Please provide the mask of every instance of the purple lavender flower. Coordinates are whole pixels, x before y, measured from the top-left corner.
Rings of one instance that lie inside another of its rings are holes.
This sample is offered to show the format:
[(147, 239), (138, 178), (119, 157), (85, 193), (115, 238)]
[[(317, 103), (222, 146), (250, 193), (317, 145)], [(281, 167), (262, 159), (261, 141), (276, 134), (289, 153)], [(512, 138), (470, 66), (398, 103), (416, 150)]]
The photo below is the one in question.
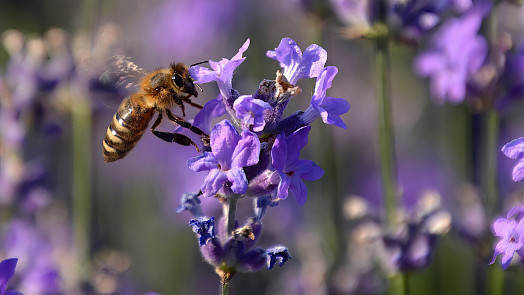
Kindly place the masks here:
[(327, 52), (321, 47), (315, 44), (310, 45), (303, 53), (295, 41), (290, 38), (283, 38), (277, 48), (273, 51), (267, 51), (266, 56), (280, 62), (280, 66), (284, 69), (283, 74), (291, 84), (296, 85), (297, 81), (302, 78), (310, 78), (317, 77), (322, 69), (323, 69), (327, 59)]
[(276, 263), (277, 261), (279, 264), (279, 266), (283, 266), (285, 262), (292, 258), (287, 248), (288, 247), (281, 246), (277, 246), (275, 247), (267, 250), (267, 261), (268, 269), (272, 269)]
[(202, 246), (209, 242), (207, 241), (216, 237), (215, 232), (215, 228), (214, 217), (209, 218), (202, 216), (201, 218), (195, 219), (190, 220), (189, 224), (192, 226), (193, 230), (197, 235), (199, 240), (199, 245)]
[(0, 262), (0, 295), (23, 295), (23, 294), (17, 291), (7, 291), (7, 286), (8, 282), (14, 274), (16, 266), (18, 259), (16, 258), (9, 258), (11, 259), (6, 259)]
[(211, 152), (206, 152), (199, 156), (188, 160), (187, 164), (190, 169), (197, 172), (210, 170), (201, 188), (204, 196), (209, 197), (221, 192), (227, 195), (230, 194), (229, 190), (236, 194), (242, 194), (246, 192), (248, 184), (246, 176), (243, 167), (254, 165), (258, 163), (260, 151), (260, 142), (258, 138), (253, 132), (245, 131), (240, 135), (228, 120), (224, 120), (213, 128), (210, 135), (210, 140)]
[(506, 52), (505, 57), (505, 61), (503, 70), (498, 81), (503, 85), (503, 94), (498, 103), (500, 107), (508, 105), (512, 101), (524, 97), (524, 46), (515, 52), (511, 51)]
[(517, 252), (522, 259), (524, 259), (524, 251), (521, 249), (524, 244), (524, 218), (520, 216), (518, 220), (511, 219), (518, 213), (518, 215), (522, 215), (523, 207), (517, 206), (508, 212), (507, 218), (499, 218), (494, 221), (492, 226), (492, 230), (495, 236), (501, 238), (495, 246), (494, 254), (490, 264), (494, 263), (499, 255), (503, 254), (501, 261), (503, 269), (507, 269), (512, 259), (515, 252)]
[(453, 103), (460, 103), (465, 99), (466, 93), (466, 84), (470, 75), (479, 70), (483, 64), (487, 55), (487, 45), (486, 40), (481, 36), (477, 34), (482, 20), (491, 8), (489, 4), (483, 3), (475, 6), (469, 10), (462, 17), (449, 19), (437, 32), (432, 39), (433, 43), (433, 48), (426, 52), (418, 56), (415, 62), (415, 69), (418, 74), (425, 77), (430, 77), (432, 94), (441, 102), (448, 100)]
[(514, 159), (518, 159), (518, 162), (513, 169), (512, 174), (513, 181), (520, 182), (524, 180), (524, 136), (513, 140), (502, 147), (502, 152), (508, 157)]
[(207, 83), (212, 81), (216, 82), (223, 97), (228, 98), (232, 95), (232, 79), (234, 70), (246, 59), (242, 55), (248, 48), (250, 43), (250, 39), (247, 39), (236, 55), (231, 60), (224, 58), (221, 61), (217, 62), (210, 60), (209, 64), (213, 70), (204, 67), (198, 66), (191, 67), (190, 71), (190, 75), (196, 80), (195, 83), (200, 84)]
[(339, 116), (349, 111), (350, 107), (349, 103), (345, 99), (341, 98), (326, 97), (326, 92), (332, 86), (332, 82), (338, 71), (337, 67), (330, 66), (329, 67), (323, 68), (318, 75), (314, 93), (311, 102), (311, 104), (302, 116), (302, 120), (307, 124), (310, 124), (316, 117), (321, 116), (324, 123), (337, 126), (342, 128), (347, 129), (346, 125)]
[(249, 130), (255, 132), (259, 132), (263, 130), (265, 125), (264, 115), (264, 111), (272, 108), (269, 103), (262, 101), (262, 100), (253, 98), (251, 95), (242, 95), (235, 100), (233, 107), (236, 112), (236, 116), (241, 120), (243, 130)]
[(287, 137), (283, 133), (277, 136), (274, 143), (271, 151), (272, 161), (272, 165), (279, 174), (281, 179), (277, 189), (277, 198), (286, 199), (290, 190), (297, 202), (301, 205), (305, 203), (307, 196), (307, 189), (302, 180), (316, 180), (323, 176), (324, 172), (320, 167), (310, 160), (303, 160), (299, 159), (300, 150), (307, 144), (309, 131), (312, 127), (306, 126), (295, 131), (294, 133)]
[(401, 1), (393, 3), (393, 12), (399, 19), (401, 23), (403, 36), (404, 35), (409, 38), (418, 38), (436, 26), (440, 20), (442, 14), (452, 3), (448, 0), (433, 1), (423, 0), (411, 0), (409, 1)]

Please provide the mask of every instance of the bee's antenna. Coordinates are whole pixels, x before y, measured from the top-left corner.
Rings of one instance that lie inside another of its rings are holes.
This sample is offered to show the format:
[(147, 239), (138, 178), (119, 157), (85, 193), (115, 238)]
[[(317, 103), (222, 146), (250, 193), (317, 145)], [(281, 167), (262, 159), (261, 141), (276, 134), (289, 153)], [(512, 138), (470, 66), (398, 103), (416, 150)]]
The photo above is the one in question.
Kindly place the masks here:
[(207, 61), (200, 61), (202, 62), (198, 62), (191, 65), (189, 66), (191, 67), (202, 64), (209, 62)]

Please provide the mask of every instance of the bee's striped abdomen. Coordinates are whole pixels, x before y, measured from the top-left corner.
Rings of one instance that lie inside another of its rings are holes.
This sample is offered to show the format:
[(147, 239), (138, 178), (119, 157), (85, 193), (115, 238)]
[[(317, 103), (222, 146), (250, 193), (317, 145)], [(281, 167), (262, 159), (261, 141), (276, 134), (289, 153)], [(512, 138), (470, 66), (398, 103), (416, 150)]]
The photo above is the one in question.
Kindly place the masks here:
[(118, 111), (114, 115), (111, 123), (107, 129), (105, 137), (103, 141), (103, 153), (105, 162), (111, 162), (123, 158), (137, 143), (147, 128), (150, 121), (154, 113), (153, 109), (142, 111), (134, 107), (129, 98), (126, 98), (119, 107)]

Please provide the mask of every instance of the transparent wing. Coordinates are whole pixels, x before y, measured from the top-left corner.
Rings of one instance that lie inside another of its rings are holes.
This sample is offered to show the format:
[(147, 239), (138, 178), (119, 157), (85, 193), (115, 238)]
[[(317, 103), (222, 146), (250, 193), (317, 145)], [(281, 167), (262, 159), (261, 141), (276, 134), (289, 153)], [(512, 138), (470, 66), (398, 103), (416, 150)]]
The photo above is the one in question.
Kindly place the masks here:
[(132, 88), (130, 87), (138, 88), (142, 79), (146, 76), (147, 72), (142, 68), (137, 65), (132, 61), (130, 57), (123, 55), (115, 55), (107, 60), (107, 69), (99, 78), (102, 83), (107, 84), (113, 84), (118, 87)]

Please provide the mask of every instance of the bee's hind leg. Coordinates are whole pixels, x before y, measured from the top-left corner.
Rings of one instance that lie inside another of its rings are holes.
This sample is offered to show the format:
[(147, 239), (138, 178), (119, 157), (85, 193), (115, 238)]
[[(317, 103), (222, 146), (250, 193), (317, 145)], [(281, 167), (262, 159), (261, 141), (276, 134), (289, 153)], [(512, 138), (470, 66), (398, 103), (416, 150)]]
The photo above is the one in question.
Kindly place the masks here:
[(182, 134), (181, 134), (174, 132), (172, 133), (168, 132), (156, 131), (157, 126), (158, 127), (162, 120), (162, 114), (160, 111), (159, 114), (157, 118), (151, 128), (151, 132), (157, 137), (167, 142), (173, 142), (186, 146), (193, 145), (199, 153), (201, 151), (195, 143), (188, 137)]

